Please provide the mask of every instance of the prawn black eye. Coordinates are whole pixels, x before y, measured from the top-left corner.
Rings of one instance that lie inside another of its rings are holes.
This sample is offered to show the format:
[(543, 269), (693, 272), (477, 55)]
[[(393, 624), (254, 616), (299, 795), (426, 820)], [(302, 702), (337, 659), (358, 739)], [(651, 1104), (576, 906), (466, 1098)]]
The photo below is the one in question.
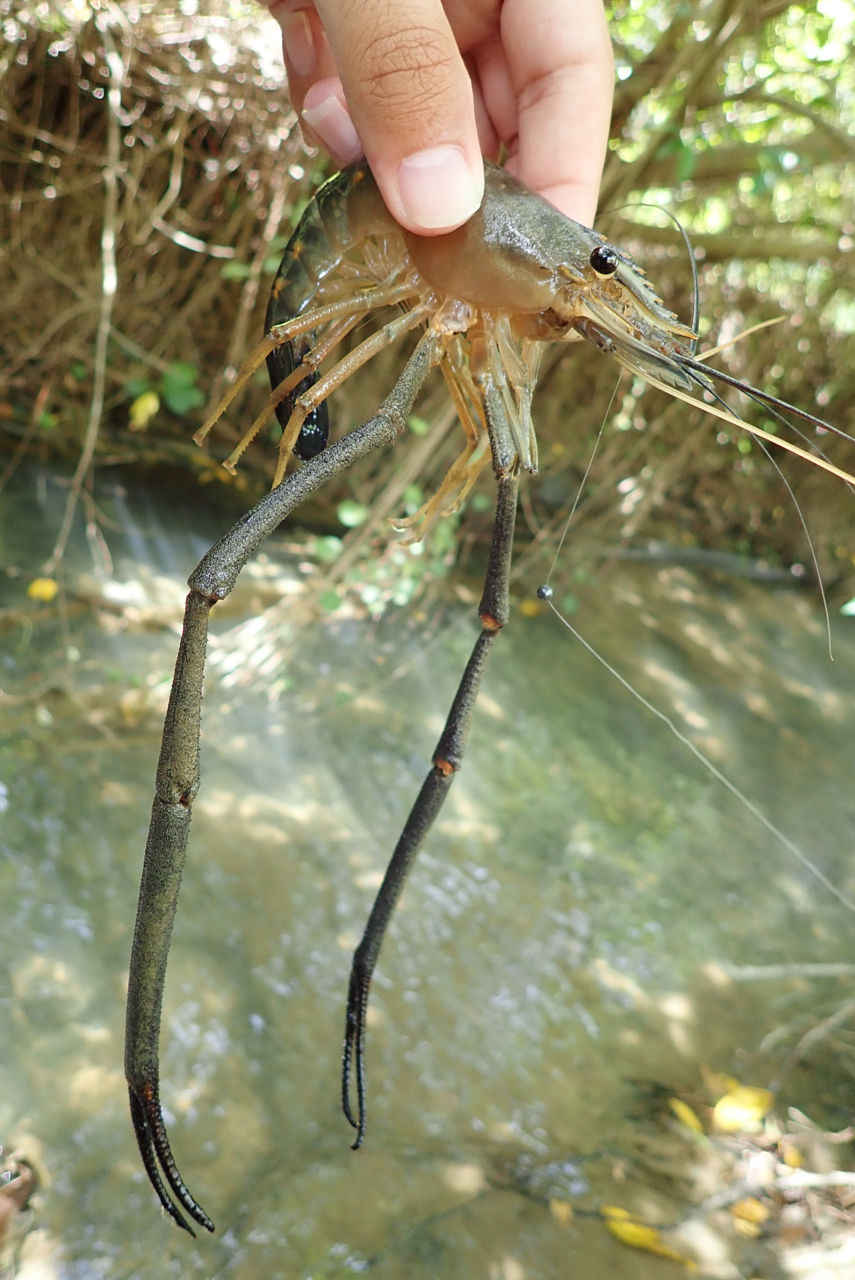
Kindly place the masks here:
[(599, 245), (592, 252), (590, 258), (590, 265), (599, 276), (607, 276), (615, 273), (619, 264), (619, 258), (616, 250), (607, 245)]

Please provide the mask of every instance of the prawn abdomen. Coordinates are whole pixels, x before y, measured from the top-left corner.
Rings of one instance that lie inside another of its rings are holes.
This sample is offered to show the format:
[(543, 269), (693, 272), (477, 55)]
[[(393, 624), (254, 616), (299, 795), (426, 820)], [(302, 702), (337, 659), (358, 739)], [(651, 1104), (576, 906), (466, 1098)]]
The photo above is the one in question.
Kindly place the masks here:
[(336, 174), (323, 185), (309, 203), (287, 245), (273, 284), (265, 321), (267, 331), (290, 320), (316, 305), (318, 291), (323, 282), (339, 268), (345, 255), (371, 237), (394, 234), (400, 237), (400, 231), (388, 212), (368, 167), (363, 163), (347, 168)]

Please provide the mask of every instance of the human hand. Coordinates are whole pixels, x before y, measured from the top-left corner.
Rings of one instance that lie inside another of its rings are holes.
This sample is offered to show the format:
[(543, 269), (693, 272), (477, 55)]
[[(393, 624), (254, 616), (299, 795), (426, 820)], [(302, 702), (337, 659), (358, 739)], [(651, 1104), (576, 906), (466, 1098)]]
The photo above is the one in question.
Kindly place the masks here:
[(399, 223), (416, 234), (440, 234), (461, 225), (478, 209), (483, 193), (482, 155), (496, 159), (501, 146), (507, 147), (507, 168), (567, 215), (589, 226), (593, 222), (608, 136), (613, 86), (613, 58), (601, 0), (313, 0), (266, 0), (283, 31), (283, 49), (292, 100), (307, 134), (344, 166), (364, 154), (389, 209)]

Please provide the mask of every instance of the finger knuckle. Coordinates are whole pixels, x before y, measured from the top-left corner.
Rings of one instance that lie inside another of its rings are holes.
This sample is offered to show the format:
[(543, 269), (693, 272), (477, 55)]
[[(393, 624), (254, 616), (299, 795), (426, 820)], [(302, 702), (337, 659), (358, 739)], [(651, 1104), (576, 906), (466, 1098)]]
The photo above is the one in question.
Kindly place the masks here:
[(454, 53), (434, 30), (416, 27), (378, 36), (366, 46), (362, 63), (362, 74), (366, 94), (376, 106), (408, 116), (418, 115), (437, 100), (447, 89), (453, 73)]

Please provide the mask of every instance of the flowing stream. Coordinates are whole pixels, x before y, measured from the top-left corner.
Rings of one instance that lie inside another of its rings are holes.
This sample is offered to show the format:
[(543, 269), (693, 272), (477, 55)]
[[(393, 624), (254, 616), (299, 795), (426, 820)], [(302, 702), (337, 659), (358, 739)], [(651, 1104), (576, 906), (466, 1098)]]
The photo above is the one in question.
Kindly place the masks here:
[[(670, 1093), (699, 1097), (708, 1069), (780, 1091), (780, 1108), (796, 1106), (832, 1129), (849, 1123), (855, 1057), (820, 1046), (810, 1060), (792, 1058), (802, 1034), (851, 995), (852, 977), (748, 977), (745, 966), (852, 962), (852, 914), (548, 613), (517, 608), (491, 659), (464, 766), (404, 894), (374, 980), (368, 1042), (368, 1137), (358, 1154), (339, 1106), (339, 1062), (349, 962), (384, 867), (422, 778), (476, 630), (474, 607), (455, 606), (436, 627), (415, 608), (392, 611), (378, 623), (345, 616), (301, 632), (281, 697), (241, 684), (234, 629), (276, 593), (300, 595), (301, 566), (275, 542), (222, 618), (204, 717), (203, 770), (167, 981), (162, 1038), (162, 1093), (178, 1168), (219, 1229), (194, 1243), (159, 1212), (136, 1152), (122, 1070), (124, 990), (163, 703), (176, 646), (184, 579), (228, 519), (221, 512), (105, 482), (98, 497), (115, 576), (98, 579), (82, 531), (69, 550), (69, 615), (44, 605), (45, 624), (8, 623), (2, 635), (3, 688), (23, 699), (5, 703), (0, 769), (0, 1144), (32, 1153), (45, 1179), (34, 1214), (44, 1280), (235, 1276), (252, 1280), (324, 1280), (364, 1271), (388, 1280), (617, 1280), (681, 1274), (678, 1264), (620, 1245), (589, 1212), (609, 1202), (668, 1221), (686, 1209), (640, 1160), (640, 1138), (654, 1131)], [(843, 894), (855, 899), (851, 726), (855, 704), (855, 622), (835, 618), (832, 664), (821, 614), (809, 592), (671, 564), (611, 564), (579, 590), (573, 625), (727, 775)], [(2, 521), (2, 608), (16, 609), (53, 543), (66, 491), (34, 471), (7, 494)], [(569, 1223), (548, 1208), (550, 1197), (582, 1211)], [(539, 582), (518, 584), (529, 601)]]

